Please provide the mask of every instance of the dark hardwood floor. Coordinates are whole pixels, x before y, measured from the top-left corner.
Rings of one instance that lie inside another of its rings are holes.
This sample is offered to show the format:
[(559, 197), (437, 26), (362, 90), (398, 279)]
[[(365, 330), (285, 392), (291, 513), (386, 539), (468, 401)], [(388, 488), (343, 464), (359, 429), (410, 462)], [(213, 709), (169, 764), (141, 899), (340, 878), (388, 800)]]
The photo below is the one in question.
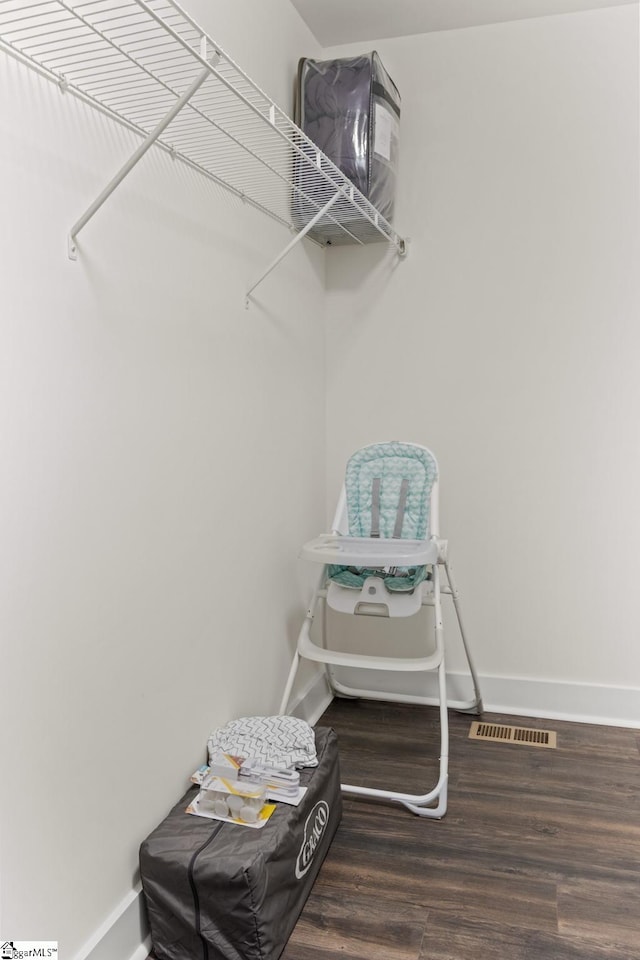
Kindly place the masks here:
[[(468, 740), (470, 717), (451, 713), (449, 809), (443, 821), (423, 820), (399, 807), (344, 797), (343, 820), (311, 894), (281, 960), (480, 960), (640, 960), (640, 731), (616, 728), (485, 715), (484, 719), (558, 731), (558, 749)], [(338, 731), (343, 782), (425, 791), (435, 784), (439, 742), (438, 712), (431, 708), (336, 699), (319, 722)]]

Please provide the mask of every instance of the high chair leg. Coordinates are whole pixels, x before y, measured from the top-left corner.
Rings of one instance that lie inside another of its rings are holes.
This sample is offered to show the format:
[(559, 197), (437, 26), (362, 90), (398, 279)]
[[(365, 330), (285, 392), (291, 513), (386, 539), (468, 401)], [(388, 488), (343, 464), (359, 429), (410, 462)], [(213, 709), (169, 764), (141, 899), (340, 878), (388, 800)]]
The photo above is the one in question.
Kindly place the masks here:
[(440, 752), (438, 781), (433, 789), (424, 794), (411, 794), (400, 791), (378, 789), (342, 784), (342, 793), (372, 799), (378, 799), (401, 804), (413, 813), (423, 818), (440, 819), (445, 815), (447, 808), (447, 797), (449, 741), (446, 678), (446, 670), (444, 657), (442, 612), (441, 605), (439, 572), (434, 564), (434, 612), (436, 643), (436, 649), (441, 651), (440, 661), (438, 667), (438, 695), (440, 723)]
[(483, 705), (479, 682), (469, 647), (463, 622), (459, 598), (459, 594), (453, 576), (449, 562), (446, 558), (443, 563), (457, 619), (461, 637), (466, 657), (469, 667), (472, 679), (475, 697), (475, 703), (467, 710), (462, 710), (459, 712), (468, 712), (481, 715), (483, 711)]

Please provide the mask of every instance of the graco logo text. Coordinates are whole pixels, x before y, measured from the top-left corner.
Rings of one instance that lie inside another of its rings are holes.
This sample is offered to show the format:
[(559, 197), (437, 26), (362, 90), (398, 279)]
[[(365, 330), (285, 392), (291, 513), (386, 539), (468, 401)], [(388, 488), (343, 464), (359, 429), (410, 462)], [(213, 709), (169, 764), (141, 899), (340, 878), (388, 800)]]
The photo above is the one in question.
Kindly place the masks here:
[(329, 805), (324, 801), (319, 801), (312, 809), (305, 823), (303, 842), (296, 861), (295, 872), (297, 879), (301, 879), (310, 869), (316, 850), (325, 831), (329, 818)]
[(26, 958), (58, 958), (58, 941), (5, 941), (0, 946), (0, 960), (26, 960)]

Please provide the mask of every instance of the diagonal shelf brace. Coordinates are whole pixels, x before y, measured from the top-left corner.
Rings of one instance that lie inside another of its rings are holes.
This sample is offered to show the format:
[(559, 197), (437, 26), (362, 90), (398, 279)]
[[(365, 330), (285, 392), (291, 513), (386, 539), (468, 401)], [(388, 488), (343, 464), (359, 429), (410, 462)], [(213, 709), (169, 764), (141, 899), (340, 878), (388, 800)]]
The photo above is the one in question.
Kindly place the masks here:
[(333, 205), (341, 196), (341, 192), (337, 191), (330, 199), (296, 235), (247, 291), (245, 305), (248, 306), (251, 295), (257, 287), (304, 237), (315, 225), (330, 210)]
[(83, 228), (153, 144), (157, 141), (161, 134), (211, 74), (209, 64), (202, 71), (183, 95), (178, 99), (165, 116), (144, 140), (125, 164), (71, 228), (68, 239), (68, 255), (70, 259), (77, 260), (77, 235)]

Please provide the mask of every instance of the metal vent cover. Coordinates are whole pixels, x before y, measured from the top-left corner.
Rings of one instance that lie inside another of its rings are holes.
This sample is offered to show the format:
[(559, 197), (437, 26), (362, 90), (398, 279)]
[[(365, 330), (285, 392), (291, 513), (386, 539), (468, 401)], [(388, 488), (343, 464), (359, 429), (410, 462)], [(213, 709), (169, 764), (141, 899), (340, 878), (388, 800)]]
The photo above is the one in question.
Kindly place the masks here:
[(557, 745), (557, 735), (555, 731), (531, 728), (517, 727), (518, 726), (472, 721), (468, 738), (488, 741), (513, 743), (555, 749)]

